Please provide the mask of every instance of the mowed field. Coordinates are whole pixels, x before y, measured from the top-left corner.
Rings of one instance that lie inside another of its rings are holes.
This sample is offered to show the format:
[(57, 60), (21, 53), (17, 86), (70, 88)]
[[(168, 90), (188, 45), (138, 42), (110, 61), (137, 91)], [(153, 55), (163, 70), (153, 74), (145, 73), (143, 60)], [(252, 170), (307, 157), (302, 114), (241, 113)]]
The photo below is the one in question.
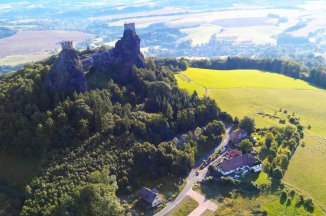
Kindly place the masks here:
[(49, 52), (48, 54), (44, 53), (45, 54), (41, 54), (19, 55), (8, 56), (6, 57), (0, 58), (0, 66), (5, 66), (3, 65), (9, 66), (13, 66), (21, 64), (29, 63), (39, 61), (44, 59), (50, 56)]
[(76, 44), (82, 42), (86, 41), (88, 39), (94, 36), (91, 34), (81, 32), (73, 31), (49, 30), (41, 30), (39, 31), (21, 31), (14, 35), (10, 37), (4, 38), (0, 40), (0, 56), (24, 55), (29, 54), (37, 54), (52, 51), (61, 47), (58, 42), (65, 40), (73, 40)]
[[(249, 116), (255, 118), (257, 127), (275, 126), (285, 126), (279, 123), (279, 119), (286, 119), (286, 115), (294, 113), (301, 118), (301, 123), (305, 128), (305, 147), (299, 147), (290, 162), (290, 165), (285, 175), (284, 182), (305, 194), (312, 197), (319, 205), (326, 209), (326, 167), (325, 163), (326, 155), (326, 91), (315, 87), (306, 82), (287, 77), (282, 75), (254, 70), (231, 70), (227, 71), (190, 68), (186, 71), (176, 75), (179, 87), (187, 89), (190, 93), (195, 89), (199, 95), (206, 95), (214, 98), (220, 107), (234, 116), (242, 117)], [(310, 124), (311, 130), (306, 129)], [(285, 109), (288, 114), (283, 114)], [(279, 112), (281, 108), (283, 112)]]

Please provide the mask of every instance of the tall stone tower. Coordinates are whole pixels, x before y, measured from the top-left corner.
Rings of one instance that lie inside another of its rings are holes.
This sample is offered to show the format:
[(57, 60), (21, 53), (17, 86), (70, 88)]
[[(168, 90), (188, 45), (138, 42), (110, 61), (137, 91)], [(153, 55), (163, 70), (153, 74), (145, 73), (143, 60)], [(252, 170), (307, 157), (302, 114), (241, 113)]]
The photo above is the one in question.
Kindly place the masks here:
[(62, 50), (70, 50), (74, 49), (73, 42), (74, 41), (64, 41), (60, 42), (60, 43), (62, 47)]
[(114, 68), (118, 68), (116, 71), (117, 78), (115, 81), (122, 83), (127, 83), (132, 81), (133, 78), (132, 69), (133, 64), (139, 68), (146, 68), (146, 63), (144, 57), (140, 49), (140, 40), (139, 36), (135, 33), (135, 23), (124, 23), (124, 32), (122, 38), (116, 42), (115, 46), (112, 50), (110, 63)]
[(87, 81), (85, 77), (78, 53), (74, 48), (72, 41), (62, 41), (60, 43), (62, 47), (62, 51), (60, 52), (51, 69), (47, 75), (45, 79), (45, 83), (49, 90), (53, 91), (61, 95), (68, 96), (72, 96), (73, 92), (82, 93), (87, 91)]
[(136, 34), (135, 25), (135, 23), (125, 23), (124, 26), (124, 31), (129, 30), (130, 30), (135, 34)]

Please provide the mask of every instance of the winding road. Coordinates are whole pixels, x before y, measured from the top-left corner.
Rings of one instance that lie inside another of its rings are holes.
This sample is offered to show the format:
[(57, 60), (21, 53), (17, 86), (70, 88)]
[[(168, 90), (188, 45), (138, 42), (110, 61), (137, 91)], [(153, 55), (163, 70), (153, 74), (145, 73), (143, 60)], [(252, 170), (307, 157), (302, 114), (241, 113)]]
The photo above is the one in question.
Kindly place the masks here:
[[(186, 180), (187, 181), (185, 186), (184, 187), (173, 202), (168, 203), (164, 208), (154, 215), (155, 216), (166, 216), (172, 209), (178, 205), (187, 194), (190, 190), (191, 191), (193, 186), (204, 177), (205, 177), (208, 170), (209, 165), (205, 166), (205, 168), (201, 170), (198, 169), (200, 165), (201, 165), (203, 161), (208, 159), (210, 155), (211, 155), (218, 151), (227, 145), (229, 141), (230, 137), (230, 127), (228, 127), (225, 132), (225, 134), (223, 139), (220, 144), (214, 149), (209, 152), (199, 160), (189, 174)], [(200, 171), (198, 175), (196, 175), (196, 170)]]

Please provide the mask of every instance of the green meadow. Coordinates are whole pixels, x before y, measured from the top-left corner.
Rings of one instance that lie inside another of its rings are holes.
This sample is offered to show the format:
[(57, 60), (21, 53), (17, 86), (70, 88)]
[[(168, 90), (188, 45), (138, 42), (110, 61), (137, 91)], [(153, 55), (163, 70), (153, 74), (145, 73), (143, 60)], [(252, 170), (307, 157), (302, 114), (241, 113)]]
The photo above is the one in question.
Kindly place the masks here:
[(198, 207), (198, 202), (191, 197), (190, 196), (186, 196), (181, 202), (181, 203), (176, 206), (174, 210), (173, 210), (167, 215), (174, 216), (185, 216), (189, 215), (192, 211)]
[(280, 124), (280, 120), (286, 120), (289, 115), (294, 115), (301, 118), (301, 123), (305, 128), (305, 132), (304, 145), (299, 147), (290, 162), (290, 165), (285, 175), (284, 182), (302, 193), (313, 198), (313, 200), (326, 210), (326, 168), (325, 164), (326, 154), (326, 91), (311, 85), (304, 81), (287, 77), (279, 74), (272, 73), (255, 70), (211, 70), (194, 68), (190, 68), (186, 71), (176, 75), (179, 87), (187, 89), (190, 92), (197, 91), (200, 96), (206, 95), (214, 98), (219, 106), (224, 110), (237, 117), (249, 116), (255, 118), (257, 127), (280, 126), (285, 126)]

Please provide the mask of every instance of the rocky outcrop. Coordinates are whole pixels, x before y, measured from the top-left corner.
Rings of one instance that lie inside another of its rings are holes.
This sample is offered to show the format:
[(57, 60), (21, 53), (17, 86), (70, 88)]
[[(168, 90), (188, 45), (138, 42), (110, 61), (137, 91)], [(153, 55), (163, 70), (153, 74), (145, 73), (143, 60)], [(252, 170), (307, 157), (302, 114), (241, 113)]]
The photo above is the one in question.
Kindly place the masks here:
[(134, 32), (131, 30), (127, 29), (126, 31), (125, 29), (123, 36), (120, 40), (116, 42), (115, 47), (112, 51), (112, 63), (119, 64), (126, 66), (130, 66), (135, 65), (139, 68), (142, 68), (146, 66), (144, 57), (140, 50), (140, 39), (138, 35)]
[(120, 40), (116, 42), (115, 47), (111, 50), (110, 62), (111, 68), (110, 70), (115, 74), (111, 74), (114, 80), (120, 83), (126, 84), (132, 82), (133, 79), (132, 66), (135, 65), (139, 68), (143, 68), (147, 66), (146, 65), (144, 57), (140, 50), (140, 39), (135, 30), (134, 23), (125, 25), (125, 29), (123, 35), (123, 36)]
[[(117, 41), (114, 48), (109, 50), (100, 50), (96, 51), (93, 55), (93, 63), (92, 67), (87, 75), (88, 78), (101, 74), (102, 78), (107, 77), (108, 79), (112, 79), (119, 83), (126, 84), (133, 80), (132, 66), (134, 65), (140, 68), (146, 67), (146, 65), (144, 57), (140, 50), (140, 39), (136, 32), (134, 23), (126, 23), (124, 26), (124, 30), (123, 37)], [(107, 76), (102, 76), (104, 74)]]
[(62, 45), (63, 49), (60, 53), (58, 58), (54, 63), (51, 69), (46, 78), (46, 84), (49, 89), (62, 91), (68, 95), (74, 92), (81, 93), (86, 92), (87, 88), (87, 83), (79, 57), (78, 52), (72, 48), (67, 46), (63, 46)]

